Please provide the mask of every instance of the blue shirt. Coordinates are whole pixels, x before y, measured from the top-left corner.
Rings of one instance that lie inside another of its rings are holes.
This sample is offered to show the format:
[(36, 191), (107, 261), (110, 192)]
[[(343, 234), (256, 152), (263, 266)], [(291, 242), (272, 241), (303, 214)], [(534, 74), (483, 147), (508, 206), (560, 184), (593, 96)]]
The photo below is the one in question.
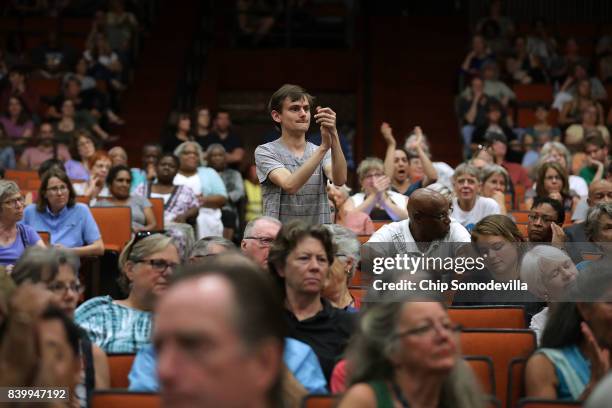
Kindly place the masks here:
[(98, 227), (88, 207), (81, 203), (77, 203), (72, 207), (67, 206), (56, 215), (47, 208), (42, 213), (37, 211), (35, 204), (31, 204), (25, 209), (23, 222), (38, 231), (44, 231), (49, 232), (52, 245), (59, 244), (69, 248), (73, 248), (80, 247), (91, 244), (101, 238)]
[[(285, 342), (284, 357), (284, 362), (295, 377), (306, 389), (309, 393), (324, 394), (328, 392), (326, 386), (326, 381), (317, 357), (311, 347), (304, 343), (292, 338), (286, 338)], [(153, 346), (150, 344), (141, 348), (136, 355), (129, 376), (129, 391), (148, 392), (159, 392), (159, 383), (157, 373), (157, 366), (156, 355)]]
[(14, 242), (7, 246), (0, 246), (0, 265), (13, 265), (21, 256), (27, 247), (35, 245), (41, 238), (34, 229), (26, 225), (18, 224), (16, 237)]

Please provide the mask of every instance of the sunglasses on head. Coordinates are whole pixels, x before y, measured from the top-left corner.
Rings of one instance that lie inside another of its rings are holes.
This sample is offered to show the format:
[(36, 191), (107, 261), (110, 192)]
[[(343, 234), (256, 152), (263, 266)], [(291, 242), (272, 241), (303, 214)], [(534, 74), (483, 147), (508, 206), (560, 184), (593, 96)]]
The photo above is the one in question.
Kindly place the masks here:
[(137, 243), (146, 238), (155, 235), (167, 235), (165, 230), (159, 230), (155, 231), (140, 231), (136, 233), (130, 245), (128, 255), (126, 259), (128, 260), (132, 260), (131, 258), (131, 254), (134, 247)]

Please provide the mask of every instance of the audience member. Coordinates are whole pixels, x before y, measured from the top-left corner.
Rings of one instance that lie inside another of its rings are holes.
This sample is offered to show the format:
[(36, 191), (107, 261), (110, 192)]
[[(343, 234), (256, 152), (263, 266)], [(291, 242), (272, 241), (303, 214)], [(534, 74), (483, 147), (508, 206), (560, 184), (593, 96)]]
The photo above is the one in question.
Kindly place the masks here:
[(533, 201), (528, 218), (528, 242), (543, 243), (563, 244), (566, 238), (562, 228), (565, 216), (565, 211), (561, 202), (555, 199), (548, 197), (536, 197)]
[(470, 94), (460, 99), (458, 108), (459, 116), (463, 126), (461, 131), (464, 144), (464, 153), (469, 157), (471, 154), (472, 139), (474, 130), (478, 127), (486, 125), (488, 108), (490, 103), (500, 103), (484, 93), (484, 84), (482, 79), (478, 77), (474, 77), (470, 83)]
[[(612, 236), (609, 231), (612, 227), (612, 203), (604, 203), (602, 202), (590, 208), (586, 219), (584, 228), (587, 239), (595, 244), (599, 252), (607, 256), (612, 252), (612, 245), (609, 244), (612, 242)], [(577, 265), (578, 269), (583, 269), (587, 261), (583, 261), (582, 263)]]
[(493, 60), (494, 56), (488, 46), (484, 37), (477, 34), (472, 37), (471, 47), (470, 51), (466, 56), (461, 66), (462, 73), (467, 76), (471, 76), (478, 75), (486, 62)]
[(541, 18), (536, 18), (533, 22), (531, 33), (527, 36), (527, 52), (541, 59), (543, 65), (547, 67), (550, 65), (551, 61), (556, 54), (557, 43), (553, 35), (549, 33), (548, 27), (545, 21)]
[(68, 69), (74, 65), (76, 57), (76, 53), (74, 49), (68, 45), (62, 42), (61, 34), (56, 30), (52, 30), (47, 33), (47, 38), (45, 42), (38, 47), (32, 50), (31, 55), (31, 62), (38, 70), (39, 75), (45, 78), (60, 78)]
[(488, 215), (500, 213), (500, 207), (494, 199), (481, 196), (480, 193), (481, 184), (480, 179), (480, 173), (478, 169), (468, 164), (461, 164), (456, 168), (454, 176), (454, 188), (456, 197), (453, 200), (451, 216), (469, 231), (473, 228), (475, 224)]
[(205, 262), (207, 257), (215, 256), (228, 251), (235, 251), (237, 248), (233, 242), (221, 237), (211, 237), (202, 238), (195, 242), (190, 248), (188, 256), (186, 256), (190, 264)]
[(244, 179), (244, 186), (246, 202), (245, 207), (244, 221), (249, 222), (258, 217), (263, 215), (262, 189), (257, 176), (256, 164), (252, 164), (247, 167), (246, 176)]
[(581, 112), (581, 122), (573, 124), (568, 127), (565, 132), (566, 138), (566, 143), (572, 142), (572, 143), (577, 145), (582, 143), (588, 135), (596, 134), (600, 134), (607, 145), (610, 141), (610, 134), (607, 128), (598, 122), (596, 106), (590, 105), (584, 108)]
[(506, 169), (512, 182), (512, 186), (522, 186), (526, 189), (531, 187), (532, 183), (527, 172), (519, 163), (521, 162), (521, 158), (516, 156), (516, 152), (512, 150), (508, 151), (508, 141), (504, 135), (498, 134), (489, 135), (490, 147), (487, 151), (492, 155), (494, 162)]
[(462, 326), (452, 323), (443, 305), (432, 299), (399, 300), (393, 299), (374, 304), (363, 315), (357, 332), (349, 350), (350, 386), (339, 404), (340, 408), (362, 407), (423, 406), (438, 406), (447, 405), (459, 408), (469, 408), (483, 407), (485, 401), (468, 366), (461, 358), (459, 333)]
[(121, 54), (125, 54), (129, 53), (136, 41), (139, 27), (138, 22), (134, 14), (125, 10), (125, 5), (123, 0), (111, 0), (109, 3), (109, 8), (106, 14), (106, 19), (104, 27), (109, 44), (111, 48)]
[(34, 124), (31, 118), (31, 114), (26, 109), (23, 100), (17, 96), (10, 96), (5, 106), (4, 113), (0, 118), (0, 123), (4, 128), (7, 135), (16, 145), (25, 145), (33, 135), (34, 129)]
[(355, 210), (347, 210), (345, 205), (349, 199), (351, 189), (345, 185), (338, 187), (329, 182), (327, 189), (328, 196), (333, 206), (332, 220), (334, 224), (342, 225), (348, 228), (358, 235), (371, 235), (374, 231), (374, 226), (369, 215), (363, 212)]
[(124, 90), (125, 87), (121, 81), (122, 77), (123, 66), (117, 53), (113, 51), (105, 35), (103, 34), (96, 34), (94, 41), (90, 43), (87, 50), (83, 53), (83, 57), (88, 64), (88, 72), (95, 78), (99, 80), (107, 81), (113, 89), (119, 91)]
[(87, 332), (91, 340), (107, 353), (134, 353), (149, 342), (151, 337), (152, 313), (156, 301), (167, 289), (170, 277), (180, 262), (179, 254), (170, 237), (148, 232), (138, 233), (126, 246), (119, 257), (119, 265), (121, 270), (120, 284), (129, 297), (122, 300), (114, 300), (109, 296), (94, 297), (81, 304), (77, 309), (75, 315), (76, 322)]
[(526, 397), (581, 401), (587, 398), (594, 387), (604, 376), (609, 368), (609, 350), (612, 343), (609, 330), (611, 324), (608, 301), (610, 294), (610, 284), (612, 280), (609, 264), (593, 264), (593, 268), (577, 275), (576, 288), (569, 296), (572, 301), (555, 304), (550, 310), (547, 322), (541, 337), (541, 347), (528, 359), (525, 376)]
[(134, 194), (147, 198), (162, 198), (164, 202), (164, 228), (174, 239), (182, 259), (187, 253), (195, 239), (193, 227), (188, 222), (195, 220), (199, 211), (199, 202), (194, 192), (188, 187), (184, 185), (175, 185), (174, 180), (178, 172), (179, 164), (179, 159), (171, 153), (164, 153), (160, 157), (155, 170), (157, 178), (146, 183), (142, 183), (134, 190)]
[(207, 138), (211, 131), (211, 118), (210, 111), (207, 107), (203, 106), (198, 106), (194, 111), (194, 117), (192, 120), (194, 131), (193, 129), (194, 140), (200, 144), (204, 151), (208, 146), (208, 138)]
[(51, 245), (58, 248), (63, 248), (78, 256), (91, 256), (102, 255), (104, 251), (104, 245), (97, 225), (89, 209), (86, 205), (76, 202), (76, 196), (71, 182), (66, 173), (56, 169), (51, 169), (43, 175), (36, 204), (29, 205), (24, 212), (24, 223), (37, 231), (49, 232)]
[(0, 169), (4, 170), (7, 169), (14, 169), (16, 166), (15, 151), (12, 145), (12, 141), (8, 139), (6, 133), (2, 124), (0, 124)]
[(273, 94), (268, 105), (268, 109), (277, 129), (281, 131), (281, 138), (257, 147), (255, 152), (258, 179), (262, 185), (264, 215), (276, 217), (283, 223), (292, 219), (298, 219), (315, 224), (325, 224), (331, 222), (330, 208), (326, 191), (326, 177), (336, 185), (346, 184), (347, 164), (341, 148), (336, 127), (336, 113), (329, 108), (316, 107), (314, 118), (319, 126), (323, 141), (319, 147), (307, 141), (305, 135), (310, 125), (313, 97), (300, 86), (285, 84)]
[(584, 140), (584, 152), (587, 156), (587, 162), (585, 167), (580, 171), (579, 175), (590, 185), (593, 181), (598, 181), (602, 179), (604, 175), (605, 168), (609, 165), (610, 161), (608, 153), (608, 144), (602, 135), (598, 133), (588, 135)]
[(87, 61), (83, 57), (79, 57), (74, 67), (73, 72), (68, 72), (63, 78), (63, 86), (65, 87), (69, 80), (75, 79), (79, 81), (81, 91), (87, 91), (96, 88), (97, 84), (95, 79), (93, 77), (89, 76), (87, 70), (88, 70)]
[(48, 122), (43, 122), (40, 126), (36, 140), (38, 145), (26, 148), (22, 154), (19, 161), (19, 167), (23, 169), (32, 170), (37, 170), (43, 162), (49, 159), (60, 159), (63, 163), (71, 159), (70, 153), (65, 145), (56, 143), (54, 139), (54, 134), (52, 125)]
[[(384, 163), (385, 175), (391, 179), (391, 189), (396, 192), (409, 196), (416, 188), (421, 188), (437, 181), (437, 172), (423, 148), (423, 136), (421, 128), (417, 126), (414, 132), (417, 136), (413, 143), (408, 151), (401, 148), (397, 148), (395, 139), (390, 126), (385, 121), (381, 126), (381, 131), (387, 144), (387, 149)], [(417, 156), (410, 154), (411, 150), (416, 150)]]
[(228, 239), (233, 239), (236, 230), (240, 228), (239, 209), (239, 204), (243, 199), (245, 195), (244, 188), (244, 182), (240, 173), (236, 170), (227, 167), (226, 158), (226, 152), (223, 145), (214, 143), (208, 146), (206, 153), (209, 166), (217, 172), (223, 181), (227, 191), (228, 199), (222, 209), (222, 219), (224, 227), (223, 236)]
[(348, 287), (354, 275), (360, 260), (360, 243), (355, 234), (349, 229), (337, 224), (330, 224), (325, 227), (330, 231), (336, 250), (334, 261), (330, 266), (329, 275), (322, 292), (323, 297), (330, 301), (331, 306), (351, 312), (357, 312), (361, 306), (361, 299), (353, 297)]
[(571, 174), (572, 167), (571, 169), (572, 160), (570, 152), (565, 145), (559, 142), (547, 142), (542, 148), (540, 152), (540, 163), (549, 162), (558, 162), (565, 170), (568, 175), (569, 186), (569, 190), (573, 190), (580, 198), (588, 196), (588, 187), (586, 181), (581, 177)]
[[(438, 161), (433, 161), (432, 164), (437, 174), (437, 182), (441, 183), (448, 188), (452, 190), (452, 178), (454, 170), (451, 166), (444, 162)], [(429, 143), (426, 135), (421, 133), (418, 135), (413, 133), (405, 140), (404, 147), (408, 152), (409, 154), (413, 152), (416, 145), (417, 139), (420, 139), (420, 145), (430, 160), (432, 160)], [(420, 166), (417, 166), (417, 170), (420, 170)]]
[(200, 137), (199, 143), (201, 144), (203, 150), (207, 151), (210, 145), (215, 144), (220, 144), (225, 148), (226, 154), (226, 161), (227, 165), (233, 168), (238, 168), (244, 159), (246, 153), (238, 136), (231, 132), (231, 121), (229, 112), (222, 110), (216, 112), (213, 121), (213, 127), (211, 133), (204, 137)]
[(270, 250), (268, 261), (270, 271), (278, 280), (285, 302), (285, 320), (289, 327), (289, 335), (310, 345), (316, 353), (326, 378), (330, 378), (332, 369), (346, 346), (353, 329), (354, 321), (351, 314), (333, 307), (328, 300), (322, 297), (322, 292), (329, 275), (329, 268), (334, 259), (335, 249), (331, 235), (323, 226), (306, 224), (298, 219), (284, 224)]
[(221, 209), (227, 201), (227, 191), (221, 178), (213, 168), (203, 166), (202, 158), (203, 154), (200, 146), (195, 142), (184, 142), (175, 149), (174, 153), (179, 159), (179, 169), (177, 174), (174, 179), (174, 185), (184, 185), (190, 188), (196, 195), (199, 201), (200, 210), (196, 220), (197, 224), (197, 239), (207, 236), (223, 236), (223, 225), (221, 219)]
[(248, 222), (245, 228), (240, 247), (241, 251), (249, 258), (256, 262), (264, 270), (268, 270), (268, 259), (270, 248), (277, 236), (282, 226), (281, 222), (274, 218), (265, 216), (260, 216)]
[(549, 83), (550, 79), (541, 57), (529, 52), (527, 48), (527, 38), (522, 35), (517, 35), (514, 40), (514, 47), (505, 63), (505, 68), (514, 83), (522, 84), (541, 83)]
[(507, 171), (501, 166), (495, 164), (491, 164), (484, 167), (481, 171), (481, 182), (482, 184), (481, 195), (487, 198), (491, 198), (497, 202), (500, 210), (500, 214), (505, 215), (509, 212), (506, 206), (506, 193), (511, 185), (512, 181), (511, 181)]
[(559, 163), (553, 162), (545, 162), (539, 167), (537, 175), (536, 187), (525, 192), (525, 203), (527, 208), (531, 208), (535, 197), (547, 197), (559, 201), (563, 206), (566, 213), (571, 214), (579, 200), (578, 195), (572, 190), (570, 190), (568, 178), (564, 169)]
[(19, 188), (15, 182), (7, 180), (0, 180), (0, 252), (0, 265), (11, 266), (17, 261), (28, 247), (36, 245), (43, 247), (45, 246), (35, 228), (18, 222), (22, 220), (24, 214), (25, 200)]
[(523, 257), (520, 269), (520, 278), (528, 285), (529, 291), (538, 298), (546, 301), (547, 305), (543, 310), (532, 317), (529, 328), (535, 331), (539, 343), (541, 339), (542, 332), (547, 322), (551, 303), (566, 300), (569, 293), (570, 287), (574, 282), (578, 273), (576, 267), (569, 256), (562, 250), (550, 245), (537, 245), (528, 251)]
[(506, 117), (505, 119), (502, 105), (497, 102), (491, 102), (487, 108), (486, 121), (481, 125), (476, 127), (473, 132), (471, 141), (472, 145), (485, 144), (490, 144), (495, 136), (499, 140), (505, 140), (506, 142), (515, 140), (516, 136), (510, 127), (506, 123)]
[[(499, 101), (505, 109), (510, 103), (516, 99), (516, 95), (504, 82), (499, 79), (499, 69), (497, 63), (494, 61), (486, 61), (481, 70), (484, 85), (483, 92), (487, 95)], [(469, 88), (463, 92), (470, 92)]]
[(38, 112), (40, 101), (39, 95), (27, 84), (25, 71), (20, 66), (13, 66), (8, 73), (8, 83), (0, 95), (0, 106), (8, 106), (10, 97), (18, 97), (22, 101), (26, 111), (32, 113)]
[(96, 147), (97, 141), (86, 129), (81, 129), (76, 132), (75, 137), (70, 140), (70, 152), (73, 159), (66, 162), (65, 164), (69, 169), (72, 168), (72, 173), (78, 175), (78, 177), (70, 176), (77, 181), (88, 181), (90, 168), (89, 165), (89, 160), (93, 157), (96, 152)]
[(96, 120), (89, 112), (83, 110), (75, 111), (75, 104), (73, 100), (69, 99), (65, 99), (61, 104), (61, 111), (59, 121), (55, 123), (55, 128), (56, 140), (61, 143), (68, 144), (74, 138), (78, 136), (80, 129), (84, 129), (94, 134), (103, 141), (111, 141), (113, 140), (109, 134), (100, 127)]
[(133, 185), (138, 186), (143, 183), (148, 184), (156, 179), (156, 168), (162, 152), (162, 147), (158, 144), (152, 143), (148, 143), (143, 145), (141, 154), (142, 168), (132, 168)]
[(525, 129), (525, 132), (535, 138), (535, 142), (542, 145), (550, 141), (554, 141), (559, 142), (561, 138), (561, 131), (558, 126), (553, 126), (550, 116), (550, 110), (547, 104), (541, 103), (536, 104), (534, 109), (536, 122), (533, 126)]
[(162, 143), (164, 152), (171, 152), (176, 151), (177, 148), (184, 143), (193, 140), (193, 137), (191, 133), (191, 116), (187, 113), (179, 113), (176, 119), (176, 127), (169, 133), (167, 135)]
[(135, 233), (153, 231), (158, 228), (155, 216), (152, 209), (152, 204), (145, 197), (138, 195), (130, 195), (131, 178), (131, 174), (128, 166), (119, 166), (111, 167), (106, 180), (106, 184), (111, 196), (98, 199), (95, 205), (101, 207), (127, 206), (131, 208), (132, 231)]
[(559, 123), (563, 125), (569, 125), (580, 122), (580, 114), (589, 107), (594, 107), (596, 112), (595, 123), (599, 124), (603, 123), (604, 114), (601, 104), (593, 99), (591, 93), (591, 85), (589, 79), (583, 79), (578, 82), (576, 89), (576, 95), (572, 100), (564, 104), (559, 116)]
[(345, 203), (346, 211), (360, 211), (368, 215), (374, 220), (386, 220), (399, 221), (407, 218), (407, 214), (406, 205), (408, 201), (407, 196), (391, 190), (391, 179), (384, 172), (384, 164), (380, 159), (370, 157), (363, 160), (359, 165), (357, 169), (357, 174), (361, 186), (362, 192), (354, 194)]
[(88, 159), (88, 167), (90, 175), (88, 181), (85, 183), (75, 183), (74, 188), (77, 195), (85, 196), (89, 199), (90, 205), (94, 205), (98, 198), (111, 196), (106, 183), (106, 179), (111, 168), (111, 159), (105, 151), (97, 151)]

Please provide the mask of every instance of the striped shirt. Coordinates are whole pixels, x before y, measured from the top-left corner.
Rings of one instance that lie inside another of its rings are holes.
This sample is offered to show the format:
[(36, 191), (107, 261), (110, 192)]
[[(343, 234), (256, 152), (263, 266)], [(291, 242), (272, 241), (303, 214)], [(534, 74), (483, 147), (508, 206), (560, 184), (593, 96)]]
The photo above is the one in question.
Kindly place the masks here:
[(280, 168), (286, 168), (289, 172), (293, 173), (309, 159), (319, 147), (307, 141), (303, 156), (298, 158), (285, 146), (280, 139), (258, 146), (255, 151), (255, 158), (258, 178), (262, 186), (263, 200), (263, 214), (279, 219), (283, 223), (296, 218), (312, 224), (331, 224), (331, 217), (330, 206), (326, 190), (326, 177), (324, 171), (324, 167), (331, 164), (331, 151), (327, 151), (322, 161), (305, 184), (294, 194), (290, 194), (284, 191), (270, 180), (268, 176), (274, 170)]
[(136, 353), (144, 345), (150, 342), (150, 338), (152, 326), (152, 313), (126, 307), (115, 303), (110, 296), (101, 296), (90, 299), (79, 306), (75, 313), (75, 322), (86, 331), (91, 341), (97, 345), (107, 353)]

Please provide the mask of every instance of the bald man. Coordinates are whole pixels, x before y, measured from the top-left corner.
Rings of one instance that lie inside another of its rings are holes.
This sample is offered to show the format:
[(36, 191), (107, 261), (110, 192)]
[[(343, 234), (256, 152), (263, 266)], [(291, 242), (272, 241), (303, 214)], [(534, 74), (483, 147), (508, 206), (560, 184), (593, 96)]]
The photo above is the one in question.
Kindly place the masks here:
[(471, 242), (470, 233), (459, 223), (451, 219), (450, 215), (451, 211), (449, 202), (442, 194), (426, 188), (422, 188), (417, 190), (411, 195), (407, 206), (409, 218), (404, 220), (387, 224), (373, 234), (368, 243), (393, 243), (396, 251), (400, 253), (420, 252), (429, 253), (432, 242)]
[[(599, 248), (589, 241), (585, 233), (585, 222), (580, 222), (565, 228), (564, 230), (566, 237), (566, 249), (575, 263), (583, 261), (582, 252), (599, 252)], [(590, 183), (588, 196), (586, 203), (588, 207), (584, 210), (585, 215), (582, 219), (586, 218), (586, 211), (599, 203), (608, 203), (612, 202), (612, 182), (604, 179)], [(579, 211), (578, 207), (574, 213)]]

